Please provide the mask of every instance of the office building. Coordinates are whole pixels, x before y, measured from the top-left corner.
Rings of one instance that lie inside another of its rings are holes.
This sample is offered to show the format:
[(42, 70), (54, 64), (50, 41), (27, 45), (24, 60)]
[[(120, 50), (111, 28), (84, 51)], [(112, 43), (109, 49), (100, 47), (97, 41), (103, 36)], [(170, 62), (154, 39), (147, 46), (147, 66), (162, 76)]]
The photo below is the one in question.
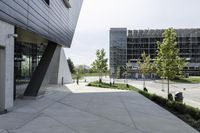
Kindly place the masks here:
[[(157, 43), (158, 41), (162, 42), (163, 38), (162, 39), (162, 34), (164, 31), (164, 29), (158, 29), (136, 30), (127, 30), (127, 28), (111, 28), (110, 31), (110, 68), (112, 75), (116, 75), (117, 67), (121, 66), (125, 66), (129, 60), (131, 62), (132, 72), (130, 76), (130, 77), (135, 78), (140, 78), (141, 76), (139, 73), (137, 64), (137, 60), (140, 58), (142, 53), (144, 52), (149, 55), (150, 55), (152, 62), (156, 56), (157, 52)], [(186, 59), (188, 63), (186, 68), (185, 66), (184, 70), (184, 74), (186, 75), (190, 75), (194, 76), (196, 75), (200, 75), (199, 71), (200, 63), (200, 29), (175, 29), (177, 34), (177, 43), (178, 47), (180, 50), (180, 57), (182, 57)], [(156, 75), (152, 74), (150, 77), (154, 77)]]

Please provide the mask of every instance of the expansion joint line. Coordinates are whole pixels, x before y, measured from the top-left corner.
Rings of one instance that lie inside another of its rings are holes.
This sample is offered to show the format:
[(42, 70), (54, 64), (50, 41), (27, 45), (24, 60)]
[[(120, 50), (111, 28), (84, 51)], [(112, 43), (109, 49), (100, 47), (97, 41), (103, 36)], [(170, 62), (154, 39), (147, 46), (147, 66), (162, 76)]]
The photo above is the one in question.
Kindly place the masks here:
[(87, 106), (86, 104), (86, 108), (85, 110), (86, 112), (89, 108), (89, 105), (93, 102), (94, 96), (90, 96), (92, 97), (89, 99)]
[(80, 132), (67, 124), (64, 123), (54, 118), (49, 115), (44, 115), (46, 116), (50, 118), (51, 118), (51, 119), (56, 121), (64, 126), (65, 126), (77, 133), (81, 133)]
[(120, 101), (124, 107), (128, 114), (132, 122), (134, 127), (137, 129), (138, 129), (132, 116), (131, 115), (131, 114), (128, 109), (125, 103), (121, 97), (118, 93), (116, 93), (118, 96), (120, 100)]
[(73, 108), (77, 110), (85, 112), (98, 117), (101, 118), (105, 119), (106, 120), (112, 121), (119, 124), (129, 127), (133, 128), (133, 127), (126, 124), (122, 122), (115, 120), (109, 118), (95, 113), (88, 111), (84, 109), (81, 109), (71, 105), (64, 103), (63, 103), (59, 101), (59, 103), (65, 105), (65, 106)]

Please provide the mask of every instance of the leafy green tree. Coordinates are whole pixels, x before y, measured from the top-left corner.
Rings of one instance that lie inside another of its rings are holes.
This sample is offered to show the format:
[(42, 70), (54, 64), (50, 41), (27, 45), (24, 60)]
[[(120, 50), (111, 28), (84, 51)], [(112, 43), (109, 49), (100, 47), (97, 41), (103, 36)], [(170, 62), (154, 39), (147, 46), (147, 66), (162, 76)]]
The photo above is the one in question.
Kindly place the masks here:
[(98, 73), (92, 68), (90, 68), (89, 71), (89, 73)]
[(107, 63), (108, 59), (106, 57), (105, 59), (106, 53), (104, 49), (99, 50), (101, 49), (97, 50), (96, 53), (96, 58), (94, 62), (92, 64), (92, 68), (93, 70), (98, 72), (99, 74), (99, 82), (101, 83), (102, 82), (102, 78), (103, 74), (104, 73), (108, 71), (108, 64)]
[(79, 85), (79, 80), (82, 78), (81, 69), (77, 68), (75, 70), (75, 75), (74, 76), (76, 77), (74, 77), (76, 80), (77, 85)]
[(149, 54), (148, 57), (144, 51), (141, 56), (142, 59), (138, 59), (137, 63), (139, 71), (143, 76), (143, 88), (146, 88), (145, 81), (147, 74), (149, 74), (152, 70), (152, 66), (150, 61), (151, 61)]
[(84, 75), (84, 74), (88, 73), (89, 70), (86, 68), (86, 65), (80, 65), (76, 67), (78, 68), (76, 69), (79, 69), (80, 73)]
[(74, 64), (70, 58), (67, 59), (67, 60), (69, 67), (71, 73), (74, 74), (75, 72), (75, 68)]
[(170, 28), (165, 30), (162, 36), (163, 36), (163, 41), (161, 42), (157, 42), (158, 47), (158, 51), (157, 56), (155, 59), (154, 63), (156, 70), (157, 75), (163, 78), (166, 78), (168, 82), (168, 97), (169, 95), (169, 80), (173, 79), (182, 75), (182, 71), (185, 66), (186, 66), (186, 62), (185, 59), (179, 57), (179, 50), (177, 46), (176, 38), (177, 36), (175, 30), (172, 28)]

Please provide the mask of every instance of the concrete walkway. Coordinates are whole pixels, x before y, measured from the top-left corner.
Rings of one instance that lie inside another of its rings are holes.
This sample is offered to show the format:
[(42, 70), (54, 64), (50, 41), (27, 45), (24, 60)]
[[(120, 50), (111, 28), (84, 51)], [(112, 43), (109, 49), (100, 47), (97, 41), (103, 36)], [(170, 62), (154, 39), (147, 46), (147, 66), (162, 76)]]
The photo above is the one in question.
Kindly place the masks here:
[(173, 115), (157, 105), (140, 95), (134, 92), (113, 90), (90, 87), (85, 87), (83, 84), (79, 86), (73, 84), (66, 87), (60, 86), (50, 86), (45, 96), (36, 100), (17, 100), (13, 111), (0, 116), (0, 133), (73, 133), (198, 133), (198, 132), (182, 121)]

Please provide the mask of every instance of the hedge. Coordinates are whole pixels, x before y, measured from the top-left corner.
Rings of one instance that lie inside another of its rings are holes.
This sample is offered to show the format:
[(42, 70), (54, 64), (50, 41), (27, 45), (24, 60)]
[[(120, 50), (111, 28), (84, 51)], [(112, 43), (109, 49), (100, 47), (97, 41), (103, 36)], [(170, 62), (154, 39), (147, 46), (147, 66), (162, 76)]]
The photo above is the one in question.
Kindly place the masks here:
[(143, 91), (137, 91), (141, 94), (147, 98), (151, 100), (161, 106), (173, 113), (181, 119), (199, 131), (200, 131), (200, 110), (191, 106), (178, 102), (174, 101), (171, 101), (160, 96)]

